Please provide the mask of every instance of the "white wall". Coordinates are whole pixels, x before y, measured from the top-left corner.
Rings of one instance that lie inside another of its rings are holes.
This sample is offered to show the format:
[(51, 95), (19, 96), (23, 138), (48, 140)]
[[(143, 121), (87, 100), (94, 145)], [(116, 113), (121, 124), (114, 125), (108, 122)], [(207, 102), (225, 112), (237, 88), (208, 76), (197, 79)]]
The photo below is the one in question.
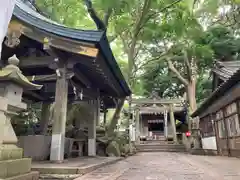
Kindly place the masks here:
[(216, 139), (216, 138), (217, 137), (214, 136), (210, 137), (202, 138), (202, 143), (203, 149), (206, 149), (217, 150)]

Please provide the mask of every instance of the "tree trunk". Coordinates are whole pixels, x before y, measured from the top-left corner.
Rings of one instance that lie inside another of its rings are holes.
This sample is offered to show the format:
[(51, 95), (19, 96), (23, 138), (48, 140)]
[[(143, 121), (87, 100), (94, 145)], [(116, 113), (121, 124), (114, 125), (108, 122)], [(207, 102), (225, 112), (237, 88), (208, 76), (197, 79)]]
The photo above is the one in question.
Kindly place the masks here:
[(120, 114), (124, 104), (125, 98), (121, 99), (119, 99), (117, 105), (117, 106), (114, 113), (112, 118), (110, 122), (110, 124), (107, 130), (107, 136), (109, 137), (113, 134), (115, 129), (116, 129), (116, 126), (120, 117)]
[(196, 80), (194, 79), (192, 79), (187, 86), (187, 91), (188, 101), (190, 109), (190, 114), (194, 112), (197, 108), (196, 97)]

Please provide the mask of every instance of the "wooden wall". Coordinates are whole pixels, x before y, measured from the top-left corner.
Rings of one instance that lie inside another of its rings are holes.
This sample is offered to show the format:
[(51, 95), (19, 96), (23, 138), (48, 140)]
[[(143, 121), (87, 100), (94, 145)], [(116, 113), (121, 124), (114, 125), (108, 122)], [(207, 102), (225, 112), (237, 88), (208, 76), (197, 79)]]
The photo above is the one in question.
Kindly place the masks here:
[[(200, 128), (202, 136), (203, 137), (211, 137), (209, 136), (216, 135), (218, 154), (221, 155), (239, 157), (240, 157), (240, 99), (238, 98), (236, 99), (230, 103), (222, 107), (217, 111), (214, 113), (212, 113), (200, 118)], [(240, 97), (240, 93), (239, 91), (239, 95)]]

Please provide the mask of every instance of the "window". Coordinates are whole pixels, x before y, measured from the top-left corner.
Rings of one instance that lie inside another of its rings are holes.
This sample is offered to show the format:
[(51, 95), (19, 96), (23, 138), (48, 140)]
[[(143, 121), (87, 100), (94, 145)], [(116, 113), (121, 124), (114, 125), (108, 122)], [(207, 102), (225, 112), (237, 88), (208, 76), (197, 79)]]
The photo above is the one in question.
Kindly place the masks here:
[(235, 102), (227, 106), (224, 110), (224, 114), (226, 118), (225, 118), (228, 131), (228, 136), (230, 137), (239, 136), (240, 134), (239, 120), (237, 110), (237, 103)]
[(214, 129), (213, 124), (210, 117), (211, 116), (207, 116), (203, 118), (200, 120), (200, 126), (202, 133), (203, 137), (207, 137), (215, 135), (214, 134)]
[(225, 108), (225, 117), (230, 115), (234, 113), (237, 113), (237, 104), (235, 103), (233, 103), (229, 105)]
[(231, 138), (232, 137), (240, 135), (239, 121), (238, 114), (235, 114), (231, 116), (227, 118), (226, 117), (226, 121), (228, 128), (228, 134)]
[(221, 110), (217, 112), (216, 115), (216, 120), (224, 119), (223, 118), (223, 110), (222, 112)]
[(223, 120), (221, 120), (217, 122), (219, 135), (220, 138), (225, 138), (226, 136), (226, 132), (225, 125)]

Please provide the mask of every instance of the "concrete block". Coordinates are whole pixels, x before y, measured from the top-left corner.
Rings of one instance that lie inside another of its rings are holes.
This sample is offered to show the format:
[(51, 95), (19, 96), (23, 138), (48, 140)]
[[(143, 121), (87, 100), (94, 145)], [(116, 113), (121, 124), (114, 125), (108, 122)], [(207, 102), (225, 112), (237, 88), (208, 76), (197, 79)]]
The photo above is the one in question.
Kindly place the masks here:
[(39, 178), (39, 173), (37, 172), (32, 171), (32, 172), (21, 175), (8, 178), (2, 180), (38, 180)]
[(21, 159), (23, 155), (23, 149), (15, 147), (12, 147), (15, 145), (0, 145), (0, 161), (6, 160), (17, 159)]
[(0, 167), (1, 171), (0, 172), (0, 178), (6, 178), (20, 175), (28, 173), (31, 171), (31, 159), (27, 158), (22, 158), (24, 159), (8, 160), (0, 161)]

